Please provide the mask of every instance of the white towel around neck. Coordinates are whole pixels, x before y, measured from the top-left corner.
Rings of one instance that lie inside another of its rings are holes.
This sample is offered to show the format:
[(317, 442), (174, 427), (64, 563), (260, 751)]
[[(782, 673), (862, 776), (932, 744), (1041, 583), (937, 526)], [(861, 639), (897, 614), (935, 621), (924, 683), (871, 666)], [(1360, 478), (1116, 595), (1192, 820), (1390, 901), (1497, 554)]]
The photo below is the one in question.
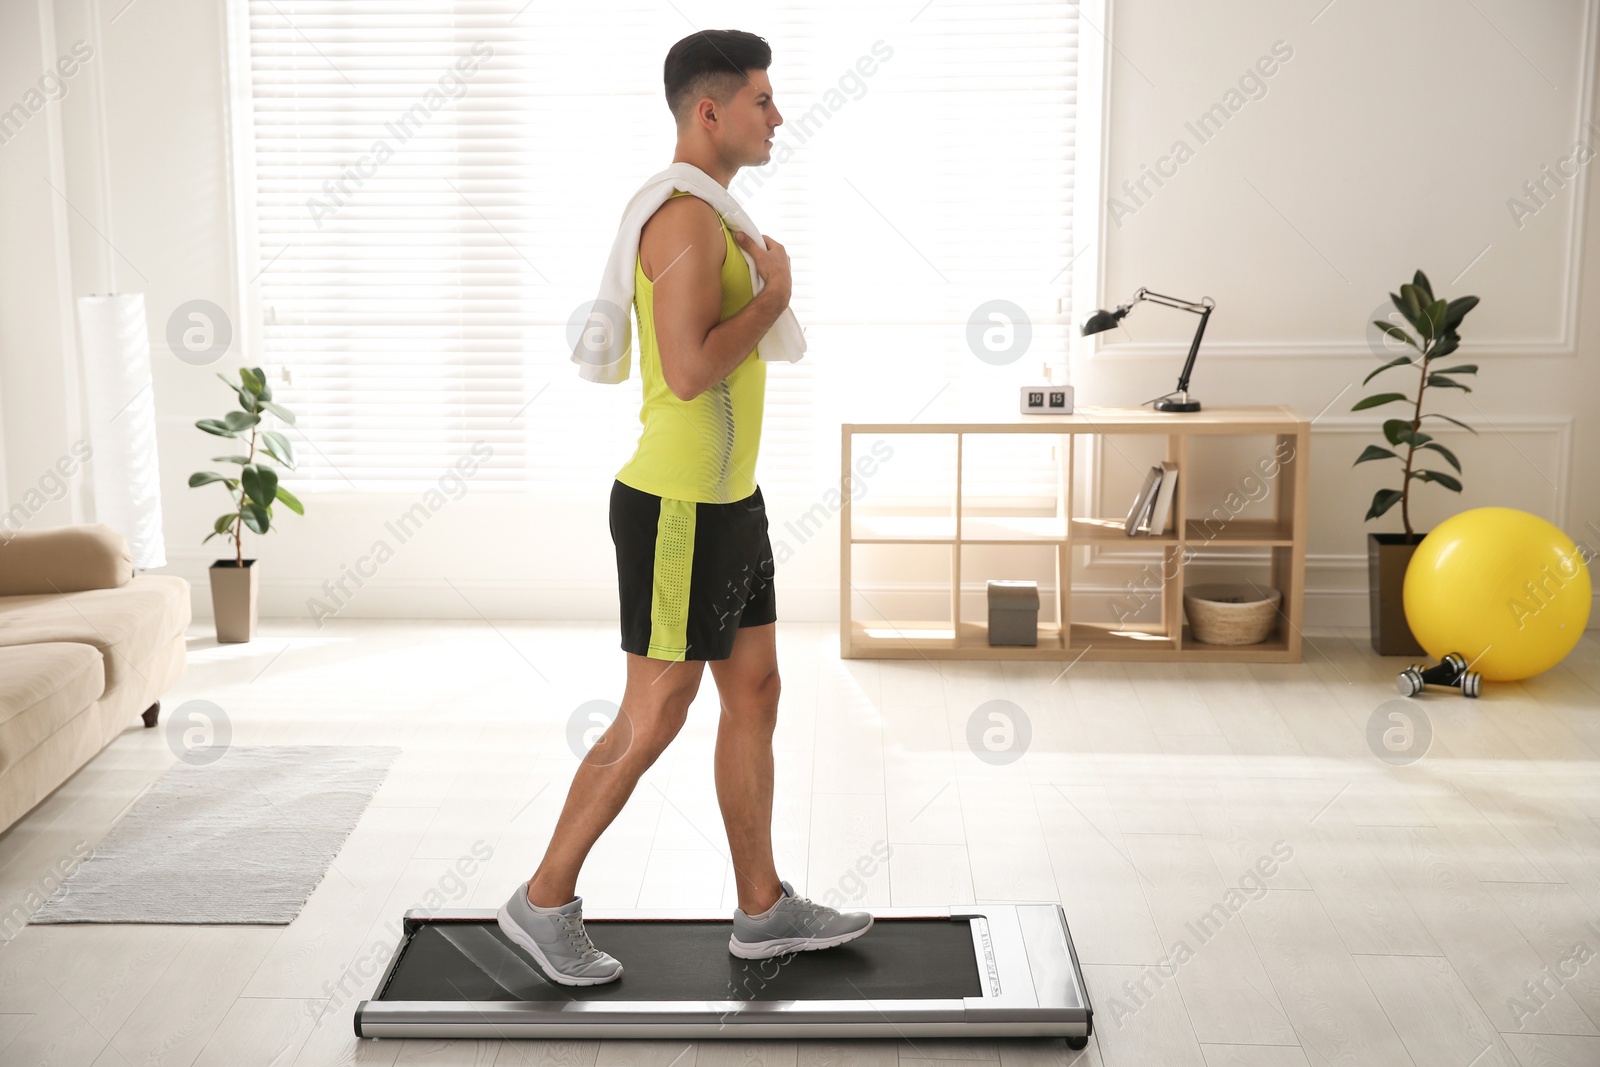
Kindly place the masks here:
[[(626, 381), (631, 372), (631, 308), (635, 292), (635, 265), (642, 228), (655, 211), (677, 191), (686, 191), (708, 202), (731, 227), (766, 245), (762, 235), (745, 210), (723, 186), (693, 164), (678, 161), (647, 180), (627, 204), (605, 268), (600, 289), (571, 357), (583, 379), (613, 385)], [(786, 307), (757, 345), (759, 359), (766, 361), (797, 362), (806, 350), (805, 336), (792, 310)], [(753, 293), (759, 293), (764, 287), (751, 256), (740, 248), (750, 273)]]

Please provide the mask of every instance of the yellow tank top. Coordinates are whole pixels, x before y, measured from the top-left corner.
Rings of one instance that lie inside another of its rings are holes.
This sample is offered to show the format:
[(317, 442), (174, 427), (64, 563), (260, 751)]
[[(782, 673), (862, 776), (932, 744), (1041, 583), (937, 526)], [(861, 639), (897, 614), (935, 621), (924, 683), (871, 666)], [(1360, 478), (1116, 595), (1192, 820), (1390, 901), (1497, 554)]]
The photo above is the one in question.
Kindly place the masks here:
[[(653, 287), (636, 258), (635, 307), (639, 325), (639, 347), (643, 392), (640, 420), (643, 426), (633, 457), (617, 472), (616, 479), (638, 490), (663, 497), (707, 503), (731, 503), (749, 497), (756, 489), (755, 469), (763, 420), (766, 368), (755, 349), (723, 379), (688, 402), (680, 400), (668, 387), (663, 376), (653, 317)], [(721, 271), (722, 304), (719, 321), (726, 321), (754, 298), (749, 268), (728, 224), (722, 220), (727, 253)], [(674, 196), (693, 195), (679, 190)]]

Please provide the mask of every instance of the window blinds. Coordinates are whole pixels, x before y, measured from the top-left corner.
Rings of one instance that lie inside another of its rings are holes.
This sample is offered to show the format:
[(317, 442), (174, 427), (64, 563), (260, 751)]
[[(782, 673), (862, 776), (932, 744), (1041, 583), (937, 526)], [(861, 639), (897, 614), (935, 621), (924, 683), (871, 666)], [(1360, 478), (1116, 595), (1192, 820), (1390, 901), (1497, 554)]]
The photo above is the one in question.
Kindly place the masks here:
[[(565, 6), (538, 0), (248, 0), (249, 64), (258, 255), (248, 270), (260, 283), (265, 361), (281, 371), (280, 398), (299, 414), (300, 488), (421, 490), (482, 441), (494, 455), (474, 476), (474, 488), (583, 493), (608, 480), (631, 454), (638, 435), (639, 372), (621, 387), (582, 382), (568, 358), (577, 322), (592, 299), (624, 204), (643, 179), (671, 162), (675, 135), (660, 83), (665, 50), (693, 29), (674, 5), (613, 0)], [(814, 495), (837, 481), (840, 420), (909, 421), (937, 395), (987, 395), (1003, 412), (1044, 361), (1065, 359), (1071, 240), (1076, 9), (1060, 2), (701, 4), (704, 26), (737, 26), (765, 36), (775, 51), (769, 75), (783, 117), (770, 165), (740, 172), (730, 188), (794, 259), (794, 308), (808, 335), (805, 360), (770, 366), (759, 479), (766, 491)], [(969, 347), (969, 325), (978, 307), (998, 299), (1022, 307), (1032, 327), (1028, 352), (1009, 365), (986, 362)], [(1001, 494), (1050, 493), (1054, 478), (1036, 443), (1016, 440), (1018, 452), (966, 477)], [(902, 469), (907, 484), (948, 485), (948, 472)]]

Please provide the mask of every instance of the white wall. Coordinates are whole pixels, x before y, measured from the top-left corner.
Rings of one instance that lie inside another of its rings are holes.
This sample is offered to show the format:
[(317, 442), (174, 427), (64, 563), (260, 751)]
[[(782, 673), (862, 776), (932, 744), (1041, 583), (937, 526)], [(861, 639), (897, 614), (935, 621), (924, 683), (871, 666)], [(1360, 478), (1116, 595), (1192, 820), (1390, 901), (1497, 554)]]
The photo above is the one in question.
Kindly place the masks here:
[[(1544, 514), (1576, 536), (1600, 517), (1600, 475), (1581, 458), (1600, 453), (1600, 425), (1587, 407), (1600, 382), (1594, 358), (1596, 282), (1579, 268), (1599, 237), (1586, 169), (1518, 228), (1505, 201), (1572, 149), (1592, 111), (1595, 2), (1477, 0), (1476, 11), (1444, 0), (1205, 4), (1118, 0), (1110, 11), (1104, 186), (1136, 209), (1103, 220), (1097, 249), (1103, 302), (1122, 302), (1139, 286), (1218, 302), (1193, 385), (1207, 405), (1279, 403), (1316, 416), (1309, 602), (1312, 625), (1365, 621), (1364, 510), (1382, 471), (1349, 466), (1378, 421), (1347, 411), (1371, 365), (1363, 325), (1388, 292), (1420, 265), (1446, 294), (1477, 293), (1484, 302), (1465, 322), (1462, 357), (1483, 366), (1474, 395), (1441, 397), (1441, 407), (1484, 430), (1459, 442), (1467, 489), (1461, 498), (1427, 487), (1419, 507), (1423, 526), (1461, 507), (1505, 502)], [(63, 99), (40, 110), (0, 152), (0, 498), (15, 505), (82, 432), (72, 298), (111, 287), (146, 291), (155, 369), (169, 570), (195, 582), (197, 616), (209, 613), (205, 570), (218, 544), (200, 545), (222, 496), (185, 486), (216, 450), (191, 424), (227, 408), (228, 395), (212, 372), (171, 358), (164, 341), (166, 317), (182, 302), (202, 297), (240, 315), (233, 227), (225, 29), (222, 0), (27, 0), (0, 5), (0, 107), (7, 107), (79, 38), (95, 48)], [(602, 484), (580, 511), (555, 517), (538, 498), (473, 493), (447, 507), (349, 602), (348, 614), (603, 618), (615, 615), (615, 575)], [(328, 495), (254, 548), (266, 560), (264, 612), (304, 616), (307, 599), (354, 564), (412, 497)], [(1171, 387), (1194, 319), (1177, 311), (1140, 306), (1121, 333), (1074, 356), (1080, 404), (1135, 404)], [(785, 616), (833, 619), (837, 604), (836, 536), (816, 536), (779, 575)], [(1206, 144), (1183, 126), (1219, 100), (1279, 40), (1294, 52)], [(1195, 153), (1136, 205), (1118, 190), (1182, 138)], [(93, 517), (82, 491), (50, 503), (29, 521), (43, 526)], [(1102, 557), (1090, 577), (1100, 590), (1115, 590), (1141, 562), (1126, 553)], [(1214, 491), (1247, 456), (1218, 456), (1190, 492)], [(1103, 471), (1107, 501), (1122, 500), (1128, 471), (1113, 463)], [(814, 501), (787, 501), (774, 508), (795, 515)], [(218, 366), (256, 361), (246, 348)]]

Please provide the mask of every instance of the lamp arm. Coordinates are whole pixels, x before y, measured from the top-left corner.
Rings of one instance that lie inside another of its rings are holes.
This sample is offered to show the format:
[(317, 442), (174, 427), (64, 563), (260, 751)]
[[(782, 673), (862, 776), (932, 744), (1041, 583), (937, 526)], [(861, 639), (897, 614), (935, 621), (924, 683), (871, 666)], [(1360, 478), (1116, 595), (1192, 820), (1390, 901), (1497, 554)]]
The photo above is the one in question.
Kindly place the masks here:
[(1190, 377), (1201, 341), (1212, 307), (1206, 305), (1200, 313), (1200, 320), (1187, 357), (1179, 378), (1176, 391), (1180, 393), (1187, 393)]
[(1205, 312), (1214, 306), (1214, 301), (1209, 297), (1204, 297), (1198, 302), (1184, 300), (1179, 298), (1153, 292), (1142, 287), (1136, 293), (1130, 304), (1145, 300), (1198, 314)]

